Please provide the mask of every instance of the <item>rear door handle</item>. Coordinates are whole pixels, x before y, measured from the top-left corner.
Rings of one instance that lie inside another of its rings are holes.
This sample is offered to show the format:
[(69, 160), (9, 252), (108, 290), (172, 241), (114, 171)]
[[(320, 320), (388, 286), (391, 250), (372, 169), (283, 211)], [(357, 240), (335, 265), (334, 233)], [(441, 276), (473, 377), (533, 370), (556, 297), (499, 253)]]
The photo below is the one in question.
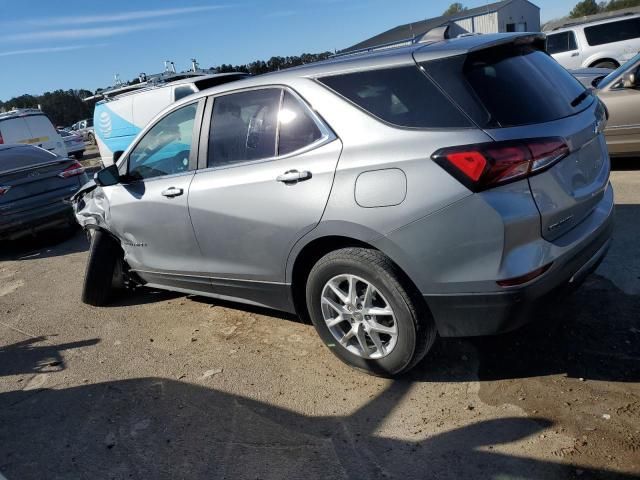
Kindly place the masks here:
[(579, 56), (579, 52), (575, 52), (571, 54), (571, 57), (575, 57)]
[(165, 190), (161, 193), (163, 196), (171, 198), (179, 196), (183, 194), (183, 189), (174, 187), (170, 187)]
[(279, 182), (282, 182), (286, 184), (294, 184), (298, 182), (308, 180), (312, 178), (312, 173), (309, 171), (300, 171), (293, 169), (295, 170), (290, 170), (279, 176), (275, 179)]

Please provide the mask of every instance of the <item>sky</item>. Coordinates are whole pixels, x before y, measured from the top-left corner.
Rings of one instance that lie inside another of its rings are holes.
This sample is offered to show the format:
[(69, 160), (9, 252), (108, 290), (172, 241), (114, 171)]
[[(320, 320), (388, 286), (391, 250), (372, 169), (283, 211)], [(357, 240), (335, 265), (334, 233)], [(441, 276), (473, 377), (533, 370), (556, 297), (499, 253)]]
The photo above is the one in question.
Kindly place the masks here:
[[(191, 58), (196, 58), (201, 66), (206, 68), (224, 63), (241, 64), (272, 57), (339, 50), (401, 24), (441, 15), (452, 0), (182, 0), (113, 0), (97, 2), (90, 0), (67, 0), (63, 2), (47, 0), (0, 0), (0, 101), (25, 93), (38, 94), (57, 89), (92, 89), (112, 85), (116, 72), (124, 80), (135, 78), (140, 72), (155, 73), (163, 71), (165, 59), (174, 61), (178, 70), (188, 70)], [(542, 22), (566, 15), (577, 0), (533, 0), (541, 9)], [(490, 3), (485, 0), (462, 0), (463, 4), (470, 8)]]

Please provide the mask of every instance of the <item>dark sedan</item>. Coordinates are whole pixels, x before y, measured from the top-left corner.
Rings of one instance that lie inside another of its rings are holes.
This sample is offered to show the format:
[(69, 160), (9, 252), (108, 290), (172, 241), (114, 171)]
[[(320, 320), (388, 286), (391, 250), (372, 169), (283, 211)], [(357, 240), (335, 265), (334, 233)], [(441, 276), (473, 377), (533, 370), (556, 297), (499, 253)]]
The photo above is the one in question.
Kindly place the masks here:
[(49, 228), (75, 224), (73, 212), (68, 200), (88, 179), (81, 164), (75, 160), (59, 156), (48, 151), (31, 145), (0, 145), (0, 240), (11, 240)]

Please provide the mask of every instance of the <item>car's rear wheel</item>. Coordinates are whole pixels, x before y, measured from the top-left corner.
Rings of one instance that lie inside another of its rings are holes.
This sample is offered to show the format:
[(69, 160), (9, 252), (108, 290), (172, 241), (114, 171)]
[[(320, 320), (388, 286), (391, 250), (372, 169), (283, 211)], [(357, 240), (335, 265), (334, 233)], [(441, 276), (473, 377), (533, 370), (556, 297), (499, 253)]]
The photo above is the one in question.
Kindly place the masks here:
[(114, 288), (114, 280), (121, 270), (117, 267), (121, 266), (122, 258), (122, 251), (116, 241), (103, 231), (95, 230), (92, 235), (91, 244), (85, 275), (82, 296), (82, 301), (87, 304), (95, 306), (103, 306), (107, 304), (113, 294)]
[(592, 66), (595, 68), (601, 68), (614, 69), (618, 68), (619, 65), (612, 60), (605, 60), (597, 62)]
[(307, 307), (312, 321), (321, 338), (336, 356), (349, 365), (373, 374), (391, 376), (406, 372), (422, 359), (434, 342), (436, 334), (435, 326), (426, 306), (393, 262), (379, 251), (363, 248), (345, 248), (327, 254), (316, 263), (308, 276), (306, 292)]

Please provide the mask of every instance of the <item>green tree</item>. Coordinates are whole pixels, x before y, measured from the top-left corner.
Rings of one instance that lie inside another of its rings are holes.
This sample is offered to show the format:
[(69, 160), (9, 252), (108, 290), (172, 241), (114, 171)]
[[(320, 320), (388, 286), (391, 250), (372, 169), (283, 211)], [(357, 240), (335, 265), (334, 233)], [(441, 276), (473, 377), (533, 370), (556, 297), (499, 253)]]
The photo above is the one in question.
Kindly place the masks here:
[(462, 3), (458, 2), (454, 2), (447, 8), (443, 14), (443, 16), (448, 16), (463, 12), (467, 10), (467, 6), (466, 8)]
[(582, 0), (576, 4), (569, 14), (570, 18), (576, 18), (584, 16), (596, 14), (600, 12), (600, 8), (596, 1), (597, 0)]
[(613, 11), (628, 8), (640, 6), (640, 0), (610, 0), (603, 9), (603, 11)]

